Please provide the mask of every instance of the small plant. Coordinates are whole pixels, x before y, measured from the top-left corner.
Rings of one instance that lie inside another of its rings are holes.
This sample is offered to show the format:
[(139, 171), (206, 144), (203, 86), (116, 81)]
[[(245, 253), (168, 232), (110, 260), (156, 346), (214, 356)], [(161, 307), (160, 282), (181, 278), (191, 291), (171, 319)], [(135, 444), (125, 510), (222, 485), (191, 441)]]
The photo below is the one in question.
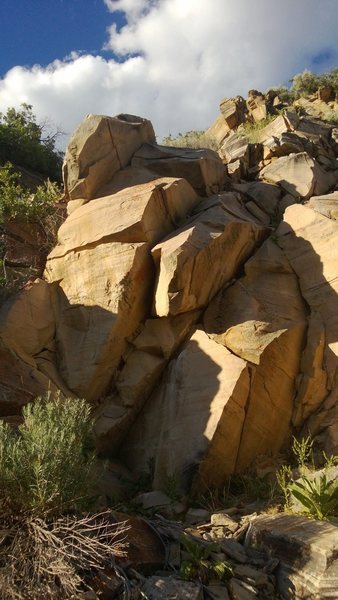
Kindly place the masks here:
[(276, 475), (277, 482), (281, 489), (284, 496), (284, 505), (287, 510), (290, 506), (290, 484), (292, 480), (292, 472), (291, 467), (287, 465), (283, 465), (279, 470)]
[(303, 471), (306, 470), (306, 465), (311, 459), (312, 467), (313, 465), (313, 450), (312, 452), (313, 444), (313, 440), (311, 440), (311, 435), (306, 438), (302, 438), (299, 442), (294, 436), (293, 438), (292, 451), (297, 460), (299, 468)]
[(289, 485), (290, 495), (300, 502), (304, 512), (318, 519), (325, 519), (338, 517), (338, 480), (328, 481), (326, 474), (324, 473), (312, 479), (303, 475), (301, 479), (297, 481), (292, 481)]
[(64, 399), (58, 396), (54, 399), (37, 399), (23, 409), (24, 423), (19, 427), (18, 432), (13, 432), (9, 425), (0, 421), (0, 504), (5, 512), (16, 514), (20, 513), (44, 515), (49, 514), (60, 514), (66, 510), (84, 508), (89, 501), (94, 455), (90, 448), (90, 436), (91, 428), (90, 407), (84, 400)]
[(226, 561), (213, 561), (212, 554), (219, 551), (219, 546), (216, 544), (208, 544), (197, 542), (186, 535), (181, 538), (181, 543), (185, 551), (189, 556), (189, 558), (182, 561), (180, 572), (181, 576), (185, 579), (197, 579), (203, 583), (207, 583), (213, 577), (223, 581), (232, 575), (232, 566)]
[(324, 472), (315, 476), (311, 476), (311, 470), (315, 468), (313, 456), (313, 441), (309, 436), (298, 441), (294, 436), (293, 440), (292, 451), (297, 461), (297, 465), (302, 475), (299, 479), (295, 480), (290, 466), (285, 465), (277, 472), (277, 481), (284, 495), (284, 505), (286, 509), (291, 510), (296, 500), (300, 503), (303, 512), (317, 519), (335, 519), (338, 515), (338, 480), (329, 481), (327, 475), (327, 470), (336, 464), (338, 457), (333, 456), (329, 458), (323, 453), (325, 461)]

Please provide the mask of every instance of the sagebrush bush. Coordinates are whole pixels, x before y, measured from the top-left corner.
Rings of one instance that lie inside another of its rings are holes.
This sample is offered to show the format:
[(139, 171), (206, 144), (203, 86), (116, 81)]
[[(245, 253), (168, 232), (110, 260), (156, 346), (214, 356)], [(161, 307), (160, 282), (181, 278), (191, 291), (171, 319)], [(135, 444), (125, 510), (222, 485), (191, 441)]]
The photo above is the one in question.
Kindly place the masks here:
[(216, 139), (208, 134), (204, 131), (196, 130), (186, 132), (185, 134), (179, 133), (177, 137), (172, 137), (171, 134), (163, 139), (162, 144), (166, 146), (175, 147), (182, 147), (196, 149), (211, 149), (216, 151), (218, 149), (218, 145)]
[(4, 510), (15, 514), (28, 513), (41, 515), (52, 514), (60, 514), (66, 510), (82, 508), (88, 502), (92, 480), (91, 476), (94, 459), (94, 453), (90, 449), (91, 426), (90, 407), (84, 400), (66, 399), (57, 396), (54, 400), (40, 398), (29, 404), (23, 410), (24, 421), (16, 433), (8, 424), (0, 421), (0, 504)]

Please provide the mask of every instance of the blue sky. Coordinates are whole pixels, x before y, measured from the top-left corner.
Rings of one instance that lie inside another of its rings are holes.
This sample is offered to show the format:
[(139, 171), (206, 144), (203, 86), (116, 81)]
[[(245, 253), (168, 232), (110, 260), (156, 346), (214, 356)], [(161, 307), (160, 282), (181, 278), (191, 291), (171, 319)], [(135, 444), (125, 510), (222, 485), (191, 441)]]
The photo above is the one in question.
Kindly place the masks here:
[(124, 13), (120, 11), (112, 15), (102, 0), (1, 0), (0, 5), (1, 40), (0, 65), (0, 76), (4, 75), (9, 69), (16, 65), (32, 67), (35, 63), (46, 66), (56, 59), (62, 59), (74, 51), (95, 54), (101, 54), (108, 57), (113, 53), (101, 50), (107, 38), (106, 29), (115, 21), (119, 28), (125, 23)]
[(48, 119), (67, 133), (63, 142), (88, 112), (111, 115), (126, 112), (150, 118), (159, 137), (193, 129), (206, 129), (217, 116), (219, 103), (223, 97), (246, 93), (251, 88), (265, 90), (270, 86), (288, 82), (291, 76), (308, 68), (320, 73), (338, 65), (338, 0), (191, 0), (0, 0), (1, 39), (0, 44), (0, 112), (11, 106), (19, 107), (22, 102), (30, 103), (39, 120)]

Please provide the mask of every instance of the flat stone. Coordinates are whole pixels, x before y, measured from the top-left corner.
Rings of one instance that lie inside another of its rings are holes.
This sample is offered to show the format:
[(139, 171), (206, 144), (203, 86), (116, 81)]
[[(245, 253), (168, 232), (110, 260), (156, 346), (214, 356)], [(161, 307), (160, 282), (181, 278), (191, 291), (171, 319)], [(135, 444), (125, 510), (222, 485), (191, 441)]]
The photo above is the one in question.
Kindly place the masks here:
[(174, 598), (178, 600), (203, 600), (203, 588), (199, 583), (185, 581), (170, 576), (168, 577), (164, 577), (152, 576), (146, 580), (143, 586), (143, 592), (148, 600), (173, 600)]
[(135, 497), (135, 502), (142, 505), (142, 508), (147, 509), (163, 506), (168, 506), (171, 502), (170, 498), (162, 492), (157, 490), (141, 494)]
[(231, 531), (233, 532), (237, 530), (239, 526), (239, 525), (235, 520), (231, 519), (227, 513), (223, 512), (218, 512), (211, 515), (211, 524), (214, 526), (222, 526), (227, 528)]
[(248, 588), (243, 582), (235, 578), (230, 579), (229, 587), (230, 593), (232, 600), (256, 600), (258, 595), (258, 591), (253, 589)]
[(227, 589), (225, 586), (217, 585), (209, 585), (205, 587), (209, 599), (214, 600), (230, 600), (230, 597)]
[(219, 542), (222, 550), (226, 555), (238, 562), (243, 564), (248, 562), (248, 557), (246, 552), (243, 546), (238, 542), (234, 540), (230, 539), (225, 539)]
[(312, 520), (304, 517), (286, 514), (279, 514), (272, 516), (266, 515), (260, 516), (251, 523), (245, 542), (248, 548), (256, 548), (264, 551), (280, 560), (280, 566), (277, 573), (277, 584), (278, 592), (285, 598), (315, 600), (335, 599), (338, 586), (338, 525), (329, 522)]

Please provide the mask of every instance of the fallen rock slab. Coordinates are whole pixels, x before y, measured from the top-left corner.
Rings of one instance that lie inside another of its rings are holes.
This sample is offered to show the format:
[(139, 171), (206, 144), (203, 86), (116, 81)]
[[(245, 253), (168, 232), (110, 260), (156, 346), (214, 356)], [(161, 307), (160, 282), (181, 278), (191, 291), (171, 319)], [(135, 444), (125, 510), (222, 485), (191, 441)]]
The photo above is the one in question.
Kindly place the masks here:
[(324, 521), (316, 521), (300, 516), (281, 514), (272, 516), (266, 515), (258, 517), (251, 522), (245, 541), (246, 547), (262, 550), (281, 561), (277, 571), (277, 590), (285, 600), (321, 600), (332, 599), (336, 597), (338, 586), (338, 525)]

